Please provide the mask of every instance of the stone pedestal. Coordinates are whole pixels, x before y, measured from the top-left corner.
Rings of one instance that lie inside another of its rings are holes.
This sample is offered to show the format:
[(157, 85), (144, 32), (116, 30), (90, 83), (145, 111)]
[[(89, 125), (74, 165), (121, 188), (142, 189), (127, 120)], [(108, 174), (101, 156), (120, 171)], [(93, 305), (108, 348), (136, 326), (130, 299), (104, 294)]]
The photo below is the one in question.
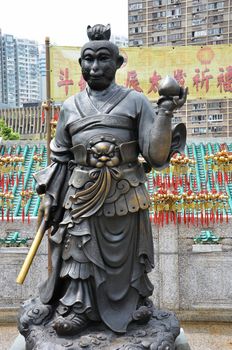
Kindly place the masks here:
[(22, 306), (19, 318), (19, 330), (26, 340), (26, 350), (79, 350), (84, 349), (93, 350), (97, 349), (112, 350), (140, 350), (144, 349), (157, 350), (176, 350), (175, 341), (180, 332), (179, 322), (173, 313), (160, 310), (154, 310), (152, 317), (147, 324), (139, 324), (135, 322), (130, 324), (126, 333), (122, 335), (116, 334), (101, 323), (92, 324), (86, 329), (77, 335), (64, 337), (58, 336), (52, 326), (53, 318), (52, 309), (48, 306), (39, 304), (38, 298), (25, 302)]

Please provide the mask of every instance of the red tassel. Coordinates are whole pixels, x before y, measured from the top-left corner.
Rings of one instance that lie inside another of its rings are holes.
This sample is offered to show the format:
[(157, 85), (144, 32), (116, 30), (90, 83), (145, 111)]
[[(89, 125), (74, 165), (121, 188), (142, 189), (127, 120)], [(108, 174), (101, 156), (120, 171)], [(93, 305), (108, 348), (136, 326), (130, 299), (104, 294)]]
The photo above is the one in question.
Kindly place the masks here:
[(194, 178), (194, 183), (193, 186), (195, 190), (197, 188), (197, 184), (195, 176)]
[(161, 224), (161, 213), (160, 210), (157, 214), (157, 221), (159, 228)]
[(9, 183), (9, 178), (7, 178), (6, 181), (6, 191), (8, 191)]
[(201, 223), (202, 227), (204, 224), (204, 220), (203, 211), (201, 211)]
[(193, 226), (195, 222), (194, 211), (192, 211), (191, 218), (191, 223)]
[(219, 213), (217, 209), (216, 214), (216, 223), (218, 223), (219, 217)]
[(227, 213), (226, 211), (226, 223), (230, 222), (229, 221), (228, 211)]
[(161, 211), (161, 224), (163, 228), (164, 222), (164, 211)]
[(205, 214), (205, 222), (208, 227), (209, 225), (209, 216), (208, 209)]
[(181, 224), (181, 214), (182, 213), (178, 212), (178, 224)]
[(215, 183), (214, 174), (212, 174), (212, 189), (215, 189)]
[(166, 224), (169, 224), (169, 211), (166, 211)]
[(11, 210), (11, 222), (14, 222), (13, 210), (12, 212)]
[(156, 185), (155, 175), (152, 180), (153, 182), (153, 186), (155, 189)]
[(215, 211), (211, 210), (210, 216), (210, 220), (214, 225), (215, 219), (214, 212)]
[(182, 188), (183, 183), (182, 178), (180, 175), (179, 182), (179, 183)]
[(220, 216), (220, 223), (223, 223), (223, 213), (221, 211)]
[(168, 175), (168, 188), (169, 190), (171, 186), (170, 179), (170, 175)]
[(4, 192), (4, 186), (5, 178), (3, 173), (2, 178), (2, 192)]
[(176, 212), (174, 210), (173, 215), (173, 219), (175, 226), (176, 224)]
[(188, 211), (187, 215), (187, 219), (188, 227), (190, 222), (191, 222), (191, 218), (190, 211)]
[(218, 171), (218, 182), (220, 186), (222, 183), (222, 176), (221, 171)]
[(44, 124), (45, 120), (45, 114), (44, 110), (42, 110), (41, 119), (42, 120), (42, 124)]
[(154, 215), (154, 224), (157, 224), (157, 212), (155, 210)]
[(10, 212), (8, 208), (7, 210), (7, 222), (11, 221), (10, 220)]
[(186, 211), (184, 209), (184, 223), (185, 225), (187, 221), (186, 216)]

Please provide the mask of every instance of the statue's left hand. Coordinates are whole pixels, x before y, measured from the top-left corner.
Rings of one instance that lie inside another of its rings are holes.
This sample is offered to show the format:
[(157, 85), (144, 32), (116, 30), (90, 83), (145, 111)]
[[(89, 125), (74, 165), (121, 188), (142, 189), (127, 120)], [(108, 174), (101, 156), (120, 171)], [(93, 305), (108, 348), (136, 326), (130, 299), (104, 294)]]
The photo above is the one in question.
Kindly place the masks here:
[(164, 109), (167, 114), (170, 113), (170, 115), (173, 111), (182, 107), (186, 101), (188, 92), (188, 88), (186, 88), (180, 87), (180, 92), (179, 96), (173, 96), (175, 97), (169, 96), (163, 96), (159, 99), (157, 103), (159, 109)]

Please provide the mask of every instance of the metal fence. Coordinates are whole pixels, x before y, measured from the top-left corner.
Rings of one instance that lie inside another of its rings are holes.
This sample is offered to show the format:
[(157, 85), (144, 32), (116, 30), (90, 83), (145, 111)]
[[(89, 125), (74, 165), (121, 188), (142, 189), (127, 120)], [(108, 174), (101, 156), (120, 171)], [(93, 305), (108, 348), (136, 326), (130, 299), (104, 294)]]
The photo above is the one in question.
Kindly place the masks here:
[[(28, 139), (31, 138), (37, 138), (44, 139), (46, 132), (46, 112), (44, 112), (42, 107), (27, 107), (23, 108), (0, 109), (0, 119), (3, 119), (5, 123), (8, 127), (11, 127), (14, 132), (18, 132), (22, 138)], [(56, 108), (52, 106), (52, 117), (56, 112)]]

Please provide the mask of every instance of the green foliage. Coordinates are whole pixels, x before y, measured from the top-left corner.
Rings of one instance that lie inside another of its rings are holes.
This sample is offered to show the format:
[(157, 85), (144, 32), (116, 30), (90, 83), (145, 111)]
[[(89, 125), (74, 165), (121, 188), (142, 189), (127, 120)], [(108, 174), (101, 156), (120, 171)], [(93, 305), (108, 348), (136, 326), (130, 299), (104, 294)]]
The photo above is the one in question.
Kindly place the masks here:
[(6, 125), (3, 119), (0, 119), (0, 137), (2, 137), (4, 141), (5, 140), (19, 140), (20, 138), (20, 137), (19, 133), (15, 132), (13, 132), (12, 128), (11, 128), (7, 126)]

